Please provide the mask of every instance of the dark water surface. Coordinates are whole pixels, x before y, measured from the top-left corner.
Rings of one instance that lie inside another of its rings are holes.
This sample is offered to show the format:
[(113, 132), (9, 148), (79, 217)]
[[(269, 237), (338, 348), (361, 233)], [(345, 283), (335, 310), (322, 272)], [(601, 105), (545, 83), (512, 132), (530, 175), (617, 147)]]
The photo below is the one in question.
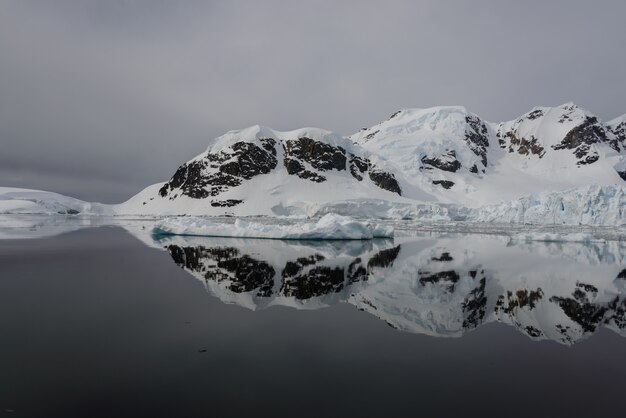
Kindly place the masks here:
[(494, 242), (478, 246), (475, 239), (423, 239), (404, 242), (311, 244), (243, 240), (207, 239), (156, 241), (152, 249), (121, 228), (103, 227), (35, 240), (0, 240), (0, 417), (83, 417), (382, 416), (615, 417), (624, 415), (623, 394), (626, 389), (626, 342), (623, 319), (624, 283), (621, 247), (533, 247)]

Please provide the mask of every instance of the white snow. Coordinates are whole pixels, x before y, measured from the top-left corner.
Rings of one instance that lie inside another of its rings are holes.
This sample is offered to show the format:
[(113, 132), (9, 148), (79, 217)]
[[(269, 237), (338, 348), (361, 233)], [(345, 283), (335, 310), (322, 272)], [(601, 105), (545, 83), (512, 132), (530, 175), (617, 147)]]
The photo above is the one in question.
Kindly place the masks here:
[(203, 218), (193, 217), (183, 217), (167, 218), (157, 222), (153, 230), (155, 234), (187, 235), (200, 236), (257, 238), (292, 240), (358, 240), (378, 238), (393, 238), (393, 227), (357, 221), (348, 217), (330, 214), (324, 216), (315, 223), (300, 223), (289, 225), (266, 224), (237, 219), (234, 224), (221, 223)]
[(65, 214), (88, 214), (92, 215), (112, 213), (112, 209), (109, 205), (105, 205), (98, 203), (91, 203), (52, 192), (28, 189), (5, 187), (0, 187), (0, 214), (42, 214), (46, 215)]

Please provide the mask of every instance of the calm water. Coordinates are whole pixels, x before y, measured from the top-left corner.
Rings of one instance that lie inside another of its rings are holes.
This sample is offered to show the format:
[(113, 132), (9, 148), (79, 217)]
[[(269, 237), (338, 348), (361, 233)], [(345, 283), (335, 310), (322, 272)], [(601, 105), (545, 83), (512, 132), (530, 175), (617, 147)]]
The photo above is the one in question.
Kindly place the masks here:
[(31, 417), (368, 416), (623, 416), (623, 394), (626, 382), (626, 246), (617, 242), (585, 244), (514, 243), (502, 237), (478, 235), (414, 234), (380, 242), (296, 242), (174, 237), (156, 240), (141, 228), (100, 227), (34, 240), (0, 240), (0, 417)]

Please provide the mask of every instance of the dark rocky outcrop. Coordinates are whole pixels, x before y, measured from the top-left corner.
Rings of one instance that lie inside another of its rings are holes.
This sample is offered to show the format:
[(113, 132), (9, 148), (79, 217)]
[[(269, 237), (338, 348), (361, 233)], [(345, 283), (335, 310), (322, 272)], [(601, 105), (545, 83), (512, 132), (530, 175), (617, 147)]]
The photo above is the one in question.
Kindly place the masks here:
[(445, 189), (449, 189), (454, 186), (455, 183), (453, 181), (443, 180), (434, 180), (431, 182), (435, 185), (439, 185)]
[(577, 165), (591, 164), (599, 159), (599, 155), (591, 146), (597, 143), (606, 142), (610, 144), (607, 137), (607, 133), (605, 129), (598, 121), (596, 117), (587, 116), (584, 122), (568, 132), (559, 144), (551, 146), (555, 150), (564, 150), (562, 149), (572, 150), (578, 160)]
[(538, 109), (530, 112), (525, 115), (527, 119), (532, 120), (534, 120), (544, 116), (544, 114), (543, 110), (539, 109)]
[(323, 142), (314, 140), (306, 137), (302, 137), (295, 140), (289, 140), (285, 142), (285, 158), (295, 158), (309, 164), (315, 169), (321, 171), (336, 170), (341, 171), (346, 169), (346, 152), (343, 148), (330, 145)]
[(215, 201), (211, 201), (211, 206), (216, 207), (232, 207), (240, 204), (243, 203), (243, 200), (233, 199), (226, 199), (228, 200)]
[(447, 153), (437, 158), (434, 157), (422, 156), (421, 161), (424, 166), (423, 168), (428, 169), (436, 168), (441, 170), (450, 172), (454, 172), (458, 171), (462, 167), (461, 163), (457, 159), (455, 150), (449, 150)]
[(394, 118), (400, 114), (403, 111), (399, 110), (395, 112), (388, 118), (390, 120)]
[(318, 183), (325, 182), (327, 178), (323, 176), (308, 170), (305, 167), (301, 162), (295, 159), (285, 157), (283, 161), (288, 174), (293, 175), (297, 175), (298, 177)]
[(380, 170), (374, 168), (370, 168), (369, 173), (369, 177), (372, 182), (380, 188), (397, 194), (402, 196), (402, 191), (399, 184), (392, 173), (390, 173)]
[(489, 136), (487, 126), (478, 116), (468, 115), (466, 119), (469, 129), (466, 129), (465, 140), (472, 152), (481, 158), (481, 161), (484, 167), (487, 167), (488, 162), (487, 155), (489, 144)]
[(360, 181), (364, 180), (362, 174), (368, 170), (370, 165), (369, 160), (352, 155), (351, 156), (349, 162), (350, 168), (350, 172), (354, 178)]
[(525, 155), (535, 155), (541, 158), (545, 155), (545, 151), (544, 147), (540, 145), (538, 139), (531, 134), (529, 138), (519, 137), (513, 132), (507, 132), (502, 135), (508, 140), (509, 146), (508, 151), (511, 153), (517, 152), (518, 154)]
[(201, 199), (211, 196), (216, 196), (232, 187), (239, 186), (243, 180), (248, 180), (256, 176), (268, 173), (277, 166), (276, 151), (274, 147), (276, 141), (267, 137), (263, 142), (262, 148), (254, 144), (246, 142), (236, 142), (228, 152), (224, 151), (217, 153), (207, 153), (203, 158), (194, 160), (180, 166), (171, 179), (160, 188), (159, 196), (174, 198), (179, 194), (188, 196), (192, 198)]
[(375, 131), (365, 136), (365, 139), (369, 140), (374, 138), (380, 131), (378, 130)]
[(609, 128), (612, 132), (615, 137), (608, 142), (610, 146), (614, 149), (619, 152), (622, 150), (626, 149), (625, 145), (626, 143), (626, 120), (614, 126)]
[[(308, 138), (304, 137), (295, 140), (289, 140), (285, 142), (284, 150), (285, 154), (283, 162), (289, 175), (296, 175), (301, 178), (320, 183), (328, 180), (322, 173), (332, 170), (343, 171), (349, 166), (350, 173), (357, 181), (363, 181), (365, 173), (369, 171), (368, 175), (375, 185), (385, 190), (401, 194), (401, 189), (393, 174), (375, 168), (367, 158), (357, 156), (348, 152), (342, 147), (334, 146)], [(305, 164), (309, 165), (315, 172), (307, 168)]]

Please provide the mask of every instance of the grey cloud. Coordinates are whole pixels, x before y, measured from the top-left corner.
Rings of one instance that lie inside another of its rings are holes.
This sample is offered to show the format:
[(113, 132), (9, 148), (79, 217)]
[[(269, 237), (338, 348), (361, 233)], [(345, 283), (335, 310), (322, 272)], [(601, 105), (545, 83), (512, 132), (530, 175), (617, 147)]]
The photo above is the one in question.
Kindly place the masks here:
[(461, 103), (490, 121), (512, 119), (535, 105), (554, 105), (573, 100), (606, 120), (626, 112), (626, 56), (622, 53), (626, 30), (622, 22), (626, 11), (626, 2), (540, 1), (512, 2), (505, 1), (287, 2), (279, 1), (185, 2), (151, 1), (7, 1), (0, 3), (0, 184), (54, 190), (91, 200), (118, 201), (147, 185), (168, 178), (180, 163), (203, 151), (210, 139), (228, 130), (259, 123), (283, 130), (313, 125), (347, 134), (382, 120), (398, 108)]

